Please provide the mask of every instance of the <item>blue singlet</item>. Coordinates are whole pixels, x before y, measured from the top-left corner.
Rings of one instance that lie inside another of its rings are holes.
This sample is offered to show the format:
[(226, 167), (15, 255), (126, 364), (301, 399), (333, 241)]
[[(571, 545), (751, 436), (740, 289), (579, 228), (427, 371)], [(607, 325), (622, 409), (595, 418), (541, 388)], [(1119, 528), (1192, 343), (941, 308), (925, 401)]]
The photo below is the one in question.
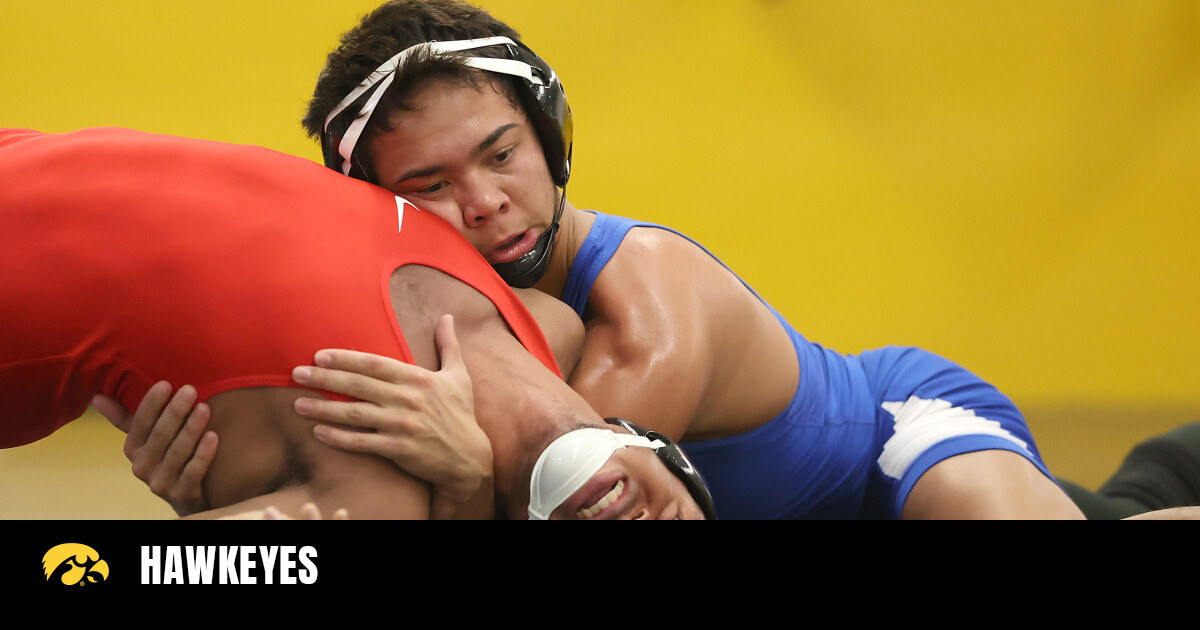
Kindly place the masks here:
[[(808, 341), (767, 303), (791, 338), (799, 361), (800, 383), (791, 402), (776, 418), (753, 430), (725, 438), (682, 443), (711, 489), (719, 519), (804, 519), (899, 518), (906, 498), (919, 477), (933, 465), (952, 456), (980, 450), (1001, 449), (1021, 454), (1053, 479), (1036, 448), (1025, 420), (1012, 402), (997, 389), (960, 366), (919, 348), (890, 346), (853, 355), (840, 354)], [(596, 220), (571, 267), (563, 299), (582, 316), (593, 283), (632, 227), (652, 227), (682, 234), (662, 226), (595, 212)]]

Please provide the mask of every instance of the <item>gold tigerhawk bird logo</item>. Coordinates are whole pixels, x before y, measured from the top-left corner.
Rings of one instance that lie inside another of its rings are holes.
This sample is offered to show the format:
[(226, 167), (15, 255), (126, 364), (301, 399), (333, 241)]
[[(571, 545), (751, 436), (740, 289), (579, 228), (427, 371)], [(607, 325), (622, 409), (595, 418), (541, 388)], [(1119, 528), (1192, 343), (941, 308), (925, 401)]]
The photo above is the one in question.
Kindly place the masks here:
[(59, 577), (64, 585), (83, 585), (105, 581), (109, 575), (109, 567), (96, 551), (90, 547), (79, 543), (63, 543), (52, 548), (43, 556), (43, 568), (48, 582), (54, 577)]

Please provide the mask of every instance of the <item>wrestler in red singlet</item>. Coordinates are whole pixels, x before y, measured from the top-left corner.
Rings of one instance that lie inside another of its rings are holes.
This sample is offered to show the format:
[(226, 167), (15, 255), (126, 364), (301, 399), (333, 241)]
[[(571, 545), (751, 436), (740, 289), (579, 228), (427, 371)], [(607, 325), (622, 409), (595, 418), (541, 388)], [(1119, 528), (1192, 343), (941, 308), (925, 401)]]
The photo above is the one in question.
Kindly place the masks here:
[(557, 375), (557, 364), (535, 320), (469, 243), (444, 222), (377, 187), (345, 177), (311, 161), (262, 148), (150, 134), (126, 129), (100, 128), (56, 135), (21, 129), (0, 129), (0, 392), (0, 448), (35, 442), (85, 412), (93, 393), (106, 393), (133, 410), (154, 381), (196, 385), (200, 401), (230, 389), (258, 386), (298, 387), (289, 375), (322, 348), (348, 348), (413, 361), (393, 313), (388, 279), (403, 264), (425, 265), (455, 276), (491, 299), (524, 346)]

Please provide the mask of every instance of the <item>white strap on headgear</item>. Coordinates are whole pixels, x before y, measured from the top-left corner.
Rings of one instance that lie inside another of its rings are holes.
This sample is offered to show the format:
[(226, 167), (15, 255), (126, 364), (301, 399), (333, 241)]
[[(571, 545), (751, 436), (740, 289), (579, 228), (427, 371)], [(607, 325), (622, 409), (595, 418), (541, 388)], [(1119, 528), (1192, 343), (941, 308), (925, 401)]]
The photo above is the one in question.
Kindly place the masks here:
[[(372, 113), (393, 80), (398, 69), (419, 49), (425, 49), (434, 54), (452, 52), (503, 44), (516, 45), (509, 37), (497, 36), (477, 39), (440, 42), (425, 42), (409, 47), (387, 60), (369, 75), (336, 106), (327, 117), (325, 123), (326, 131), (332, 120), (340, 114), (363, 94), (379, 83), (378, 88), (364, 104), (344, 134), (337, 150), (343, 159), (342, 170), (344, 174), (349, 175), (351, 166), (351, 155)], [(530, 65), (518, 60), (471, 57), (464, 60), (465, 65), (493, 72), (517, 76), (541, 85), (542, 80), (534, 74)]]
[(552, 512), (577, 491), (606, 463), (616, 451), (631, 446), (657, 449), (666, 445), (660, 440), (651, 440), (643, 436), (615, 432), (607, 429), (593, 428), (583, 428), (566, 433), (553, 441), (542, 453), (535, 464), (530, 484), (529, 520), (546, 520)]

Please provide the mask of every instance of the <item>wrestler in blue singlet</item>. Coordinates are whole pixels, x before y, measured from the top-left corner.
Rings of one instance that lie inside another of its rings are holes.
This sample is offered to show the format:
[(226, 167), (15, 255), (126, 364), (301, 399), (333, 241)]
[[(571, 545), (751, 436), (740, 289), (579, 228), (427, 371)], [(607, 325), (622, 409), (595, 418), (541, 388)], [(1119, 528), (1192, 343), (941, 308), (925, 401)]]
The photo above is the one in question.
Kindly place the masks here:
[[(718, 439), (683, 442), (683, 446), (711, 488), (719, 519), (800, 519), (899, 518), (905, 501), (917, 479), (933, 465), (952, 456), (975, 451), (997, 449), (1020, 453), (1053, 480), (1038, 451), (1023, 417), (1012, 402), (997, 389), (956, 364), (916, 347), (887, 347), (852, 355), (839, 354), (808, 341), (764, 301), (791, 337), (799, 363), (800, 383), (792, 400), (776, 418), (749, 432)], [(662, 226), (595, 212), (596, 219), (571, 268), (563, 297), (582, 317), (593, 282), (632, 227), (652, 227), (682, 234)]]

